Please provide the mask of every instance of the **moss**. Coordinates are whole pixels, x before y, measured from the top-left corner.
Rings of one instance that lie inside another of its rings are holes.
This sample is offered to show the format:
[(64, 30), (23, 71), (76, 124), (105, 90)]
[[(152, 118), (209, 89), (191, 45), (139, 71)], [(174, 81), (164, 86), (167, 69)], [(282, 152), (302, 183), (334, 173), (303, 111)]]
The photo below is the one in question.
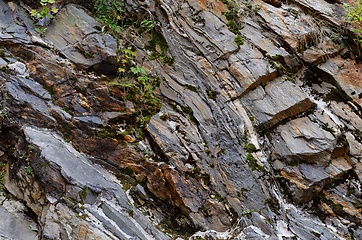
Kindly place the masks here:
[(358, 200), (353, 203), (354, 207), (358, 209), (362, 208), (362, 202), (361, 202)]
[(257, 152), (258, 151), (254, 144), (252, 143), (248, 143), (244, 145), (244, 150), (245, 148), (246, 152), (251, 153)]
[(130, 167), (124, 167), (126, 168), (122, 168), (121, 171), (123, 173), (131, 177), (135, 176), (134, 175), (134, 170)]
[(288, 164), (291, 166), (299, 166), (301, 163), (302, 162), (298, 159), (294, 159)]
[(293, 77), (289, 76), (288, 75), (285, 79), (285, 81), (290, 81), (288, 82), (296, 83), (295, 79)]
[(355, 194), (355, 188), (348, 187), (347, 189), (346, 196), (348, 197), (354, 194)]
[(162, 64), (172, 66), (174, 62), (174, 57), (169, 56), (167, 55), (168, 47), (167, 43), (165, 39), (161, 33), (157, 31), (152, 31), (151, 40), (150, 39), (146, 45), (145, 44), (145, 49), (151, 51), (151, 53), (149, 57), (150, 60), (155, 60), (159, 58), (161, 59)]
[(192, 172), (194, 176), (195, 175), (200, 175), (201, 171), (201, 168), (199, 167), (195, 167)]
[(171, 66), (174, 64), (175, 58), (173, 56), (163, 55), (165, 56), (161, 56), (161, 62), (163, 65), (167, 65)]
[(74, 128), (74, 127), (71, 123), (67, 123), (65, 122), (60, 125), (60, 131), (61, 131), (63, 135), (63, 139), (68, 142), (70, 142), (72, 139), (72, 131)]
[(96, 132), (96, 136), (102, 138), (106, 138), (111, 137), (109, 138), (114, 138), (116, 137), (116, 133), (108, 130), (109, 129), (102, 128), (104, 129), (97, 130)]
[(230, 31), (237, 35), (238, 35), (240, 30), (242, 29), (243, 25), (239, 16), (240, 8), (235, 1), (236, 0), (229, 0), (231, 1), (226, 1), (223, 3), (227, 4), (228, 10), (228, 11), (224, 13), (224, 15), (227, 20), (227, 25)]
[(270, 209), (276, 213), (279, 211), (280, 207), (279, 203), (278, 203), (277, 199), (273, 198), (267, 198), (264, 202), (265, 205), (269, 206)]
[(225, 202), (226, 201), (226, 197), (224, 196), (222, 196), (218, 193), (215, 194), (215, 199), (220, 202)]
[(346, 93), (341, 90), (337, 88), (333, 88), (327, 93), (324, 99), (326, 101), (331, 101), (344, 102), (348, 101), (349, 98)]
[(161, 120), (166, 121), (169, 117), (169, 115), (167, 114), (162, 114), (160, 117)]
[(234, 42), (238, 45), (236, 46), (240, 46), (244, 44), (244, 39), (241, 35), (237, 35), (234, 39)]
[(122, 188), (126, 191), (132, 188), (133, 184), (132, 184), (128, 181), (124, 179), (119, 179), (122, 185)]
[(248, 163), (249, 168), (254, 171), (255, 170), (257, 170), (257, 167), (258, 165), (256, 160), (251, 153), (248, 153), (246, 157), (246, 159)]
[(26, 174), (28, 175), (32, 175), (33, 174), (33, 170), (31, 166), (26, 166), (25, 169)]
[(217, 95), (220, 93), (214, 90), (208, 90), (207, 93), (208, 98), (214, 100), (215, 101), (217, 97)]
[(225, 153), (226, 149), (223, 148), (217, 152), (217, 156), (220, 156)]
[(193, 109), (192, 111), (191, 107), (187, 106), (181, 106), (182, 111), (187, 114), (188, 114), (189, 118), (189, 120), (196, 124), (197, 125), (199, 125), (199, 123), (196, 118), (195, 118), (193, 114)]
[(257, 170), (261, 172), (265, 173), (267, 172), (265, 168), (257, 163), (257, 161), (251, 153), (248, 153), (246, 157), (247, 162), (249, 167), (252, 171)]
[(249, 209), (247, 209), (242, 212), (242, 216), (247, 216), (249, 219), (251, 217), (252, 213)]
[(3, 182), (5, 177), (5, 173), (6, 169), (5, 168), (6, 164), (2, 162), (0, 162), (0, 192), (3, 192), (4, 188)]
[(79, 195), (80, 203), (83, 204), (85, 203), (85, 200), (88, 194), (88, 190), (89, 192), (88, 186), (85, 186), (79, 193)]
[(333, 213), (334, 211), (337, 215), (341, 215), (345, 213), (343, 209), (343, 206), (340, 204), (333, 204), (332, 207)]
[(189, 90), (194, 91), (192, 92), (197, 92), (197, 88), (194, 86), (186, 84), (184, 87)]
[(252, 122), (256, 119), (255, 118), (254, 116), (249, 116), (249, 118)]
[(127, 212), (129, 215), (129, 216), (133, 218), (134, 214), (134, 211), (132, 209), (128, 209)]
[(11, 72), (11, 71), (8, 66), (3, 66), (1, 69), (1, 71), (7, 74), (10, 74)]
[(210, 175), (206, 174), (208, 173), (204, 173), (202, 174), (201, 174), (200, 178), (202, 179), (205, 185), (210, 186), (211, 184), (211, 180)]
[(205, 23), (205, 19), (200, 16), (197, 16), (193, 18), (192, 19), (195, 24), (199, 23), (204, 24)]

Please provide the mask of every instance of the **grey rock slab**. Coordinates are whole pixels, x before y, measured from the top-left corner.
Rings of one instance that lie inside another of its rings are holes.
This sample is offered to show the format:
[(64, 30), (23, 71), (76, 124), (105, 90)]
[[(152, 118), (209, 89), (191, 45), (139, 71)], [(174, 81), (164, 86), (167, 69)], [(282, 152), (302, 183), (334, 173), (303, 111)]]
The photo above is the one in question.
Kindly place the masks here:
[(345, 11), (342, 4), (337, 4), (332, 1), (330, 2), (322, 0), (296, 0), (296, 3), (316, 14), (317, 14), (330, 22), (338, 26), (342, 24), (345, 16)]
[(258, 13), (264, 20), (265, 24), (272, 29), (272, 31), (283, 38), (283, 40), (289, 44), (296, 51), (303, 40), (309, 38), (307, 37), (320, 29), (316, 26), (312, 25), (313, 19), (312, 17), (305, 14), (299, 10), (295, 10), (297, 13), (297, 15), (290, 13), (293, 11), (288, 11), (289, 5), (287, 9), (280, 8), (276, 8), (271, 5), (267, 4), (261, 4)]
[[(103, 206), (101, 210), (95, 210), (96, 206), (92, 205), (86, 204), (86, 208), (100, 221), (105, 220), (104, 224), (109, 224), (108, 228), (112, 230), (123, 229), (127, 227), (126, 236), (134, 235), (138, 239), (169, 239), (166, 235), (160, 232), (135, 208), (130, 204), (124, 191), (119, 184), (116, 183), (116, 177), (96, 165), (91, 164), (85, 155), (79, 152), (70, 144), (66, 142), (56, 133), (50, 130), (44, 129), (40, 129), (29, 126), (25, 126), (23, 129), (28, 142), (39, 147), (41, 151), (41, 156), (47, 161), (58, 166), (63, 177), (70, 183), (82, 187), (86, 186), (94, 192), (99, 194), (99, 199), (95, 200), (85, 199), (89, 204), (102, 202)], [(130, 216), (124, 215), (125, 209), (134, 212), (135, 221)], [(147, 232), (151, 232), (152, 236)], [(110, 204), (111, 201), (115, 203)]]
[(278, 127), (276, 131), (276, 135), (272, 137), (272, 143), (274, 147), (274, 151), (278, 158), (284, 159), (290, 162), (294, 160), (302, 160), (310, 163), (314, 163), (320, 165), (326, 165), (330, 160), (330, 155), (333, 149), (335, 148), (337, 141), (336, 137), (329, 132), (321, 128), (319, 124), (312, 122), (307, 116), (302, 118), (298, 118)]
[(144, 232), (140, 231), (131, 220), (120, 213), (107, 204), (106, 203), (102, 205), (102, 209), (106, 216), (115, 222), (118, 227), (127, 235), (132, 239), (139, 239), (137, 238), (144, 239), (148, 239), (150, 236)]
[(12, 70), (18, 75), (26, 77), (29, 76), (29, 73), (28, 73), (26, 65), (24, 63), (20, 62), (16, 61), (18, 62), (16, 62), (9, 64), (8, 63), (8, 68)]
[(101, 118), (97, 116), (80, 116), (78, 117), (74, 117), (75, 120), (78, 120), (82, 122), (92, 124), (101, 126), (104, 125), (104, 124)]
[(349, 145), (349, 153), (353, 156), (360, 158), (362, 158), (362, 143), (357, 140), (351, 133), (347, 132), (345, 135)]
[[(300, 211), (300, 210), (293, 207), (292, 209), (289, 209), (287, 216), (289, 223), (288, 223), (290, 231), (294, 233), (297, 236), (302, 239), (321, 239), (326, 240), (339, 239), (343, 238), (337, 233), (339, 232), (334, 232), (335, 228), (322, 223), (319, 219), (308, 216)], [(319, 238), (316, 238), (316, 234), (320, 236)]]
[(8, 64), (4, 59), (0, 57), (0, 68), (1, 68), (7, 65)]
[[(28, 104), (35, 110), (39, 112), (52, 121), (55, 122), (55, 120), (50, 114), (48, 108), (47, 101), (38, 96), (44, 96), (45, 99), (49, 99), (49, 95), (41, 86), (41, 85), (30, 79), (23, 78), (19, 77), (11, 77), (7, 83), (6, 81), (6, 86), (8, 90), (10, 95), (19, 102)], [(34, 90), (36, 92), (29, 91), (30, 90)]]
[(71, 61), (84, 68), (96, 67), (104, 62), (109, 63), (101, 66), (107, 69), (107, 64), (109, 68), (112, 68), (116, 56), (117, 44), (115, 39), (109, 35), (101, 33), (97, 28), (100, 29), (101, 25), (93, 18), (86, 13), (85, 11), (73, 4), (69, 4), (60, 11), (52, 21), (48, 28), (45, 38), (53, 43), (55, 47), (59, 50)]
[(262, 128), (268, 128), (278, 123), (283, 120), (308, 110), (310, 108), (314, 105), (303, 91), (298, 86), (291, 82), (279, 78), (267, 84), (264, 89), (261, 85), (241, 98), (242, 102), (245, 107), (256, 120), (255, 122)]
[(212, 44), (214, 44), (220, 49), (222, 54), (235, 51), (238, 48), (235, 42), (234, 43), (235, 34), (229, 31), (227, 27), (224, 22), (223, 22), (216, 16), (210, 12), (208, 11), (204, 11), (199, 15), (205, 19), (205, 26), (201, 29), (205, 32)]
[(27, 33), (25, 28), (19, 19), (16, 19), (16, 13), (15, 13), (10, 9), (9, 5), (4, 2), (5, 1), (0, 0), (0, 40), (4, 41), (8, 41), (16, 43), (28, 43), (30, 42), (30, 38)]
[(6, 239), (27, 240), (33, 240), (38, 239), (37, 233), (33, 231), (30, 226), (32, 224), (24, 219), (22, 219), (16, 218), (16, 217), (7, 211), (1, 206), (0, 207), (0, 214), (1, 218), (0, 223), (0, 237)]
[(358, 130), (362, 129), (362, 119), (355, 113), (353, 108), (349, 105), (345, 103), (341, 102), (331, 101), (329, 104), (330, 107), (332, 112), (341, 120), (348, 129), (353, 130)]
[(239, 51), (229, 57), (228, 61), (230, 66), (229, 71), (238, 82), (242, 88), (243, 92), (241, 93), (244, 94), (256, 87), (262, 82), (266, 83), (276, 78), (278, 74), (277, 69), (274, 69), (269, 62), (263, 55), (262, 53), (247, 42), (240, 46)]
[(242, 35), (246, 37), (253, 44), (263, 51), (271, 57), (279, 55), (285, 57), (289, 55), (289, 53), (277, 43), (275, 39), (270, 38), (263, 35), (264, 30), (258, 25), (253, 23), (252, 20), (245, 19), (246, 23), (247, 22), (241, 31)]
[(46, 160), (56, 164), (61, 168), (61, 173), (70, 183), (77, 184), (83, 187), (88, 186), (92, 191), (99, 192), (106, 189), (114, 193), (122, 206), (126, 208), (131, 207), (127, 201), (127, 198), (123, 190), (119, 185), (107, 180), (105, 176), (89, 163), (85, 155), (80, 153), (70, 144), (64, 141), (57, 133), (44, 129), (38, 129), (28, 126), (23, 128), (26, 137), (29, 142), (38, 146), (42, 152), (42, 155)]

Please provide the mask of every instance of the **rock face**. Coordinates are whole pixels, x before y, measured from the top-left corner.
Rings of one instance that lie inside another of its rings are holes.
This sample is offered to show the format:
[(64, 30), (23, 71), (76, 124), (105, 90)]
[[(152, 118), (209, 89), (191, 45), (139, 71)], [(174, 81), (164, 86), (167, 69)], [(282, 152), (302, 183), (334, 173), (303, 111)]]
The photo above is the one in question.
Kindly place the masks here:
[[(121, 33), (118, 40), (102, 31), (103, 27), (90, 15), (90, 2), (70, 1), (64, 3), (43, 34), (36, 32), (36, 25), (29, 15), (29, 6), (38, 8), (37, 1), (5, 2), (0, 0), (0, 83), (1, 91), (0, 112), (0, 187), (10, 197), (0, 201), (0, 215), (10, 221), (0, 223), (0, 236), (11, 239), (198, 239), (354, 239), (362, 237), (361, 216), (362, 145), (361, 64), (354, 52), (351, 39), (342, 44), (345, 37), (334, 31), (343, 27), (344, 8), (342, 4), (318, 0), (311, 2), (297, 0), (292, 3), (283, 1), (168, 1), (127, 1), (124, 8), (137, 16), (152, 15), (152, 19), (157, 19), (157, 32), (140, 31), (129, 34)], [(145, 114), (137, 106), (137, 101), (144, 104), (144, 96), (125, 97), (125, 84), (111, 84), (119, 66), (117, 58), (123, 42), (132, 42), (132, 51), (138, 54), (128, 62), (141, 64), (145, 70), (162, 80), (156, 91), (162, 102), (161, 110), (148, 121), (140, 121)], [(175, 57), (173, 64), (164, 65), (164, 57), (154, 61), (149, 52), (158, 50)], [(156, 35), (159, 42), (152, 51), (148, 47)], [(8, 205), (21, 206), (16, 211)], [(135, 126), (140, 123), (142, 129), (138, 131)]]

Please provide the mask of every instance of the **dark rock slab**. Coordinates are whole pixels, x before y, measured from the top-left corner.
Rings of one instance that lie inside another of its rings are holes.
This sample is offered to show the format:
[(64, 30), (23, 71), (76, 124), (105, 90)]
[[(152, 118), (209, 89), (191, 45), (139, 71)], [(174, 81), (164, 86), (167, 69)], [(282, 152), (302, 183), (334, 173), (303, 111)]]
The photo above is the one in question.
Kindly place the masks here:
[(70, 60), (79, 66), (86, 69), (92, 68), (104, 73), (115, 73), (116, 69), (115, 65), (116, 61), (116, 56), (117, 44), (114, 38), (107, 34), (102, 33), (97, 29), (101, 28), (100, 24), (83, 10), (75, 5), (69, 4), (58, 13), (48, 28), (45, 38), (53, 43), (55, 47), (59, 50)]
[(5, 1), (0, 1), (0, 39), (2, 42), (17, 43), (25, 43), (25, 44), (30, 42), (30, 38), (28, 35), (25, 27), (21, 21), (21, 19), (17, 19), (17, 17), (16, 12), (13, 12), (9, 5), (4, 2)]

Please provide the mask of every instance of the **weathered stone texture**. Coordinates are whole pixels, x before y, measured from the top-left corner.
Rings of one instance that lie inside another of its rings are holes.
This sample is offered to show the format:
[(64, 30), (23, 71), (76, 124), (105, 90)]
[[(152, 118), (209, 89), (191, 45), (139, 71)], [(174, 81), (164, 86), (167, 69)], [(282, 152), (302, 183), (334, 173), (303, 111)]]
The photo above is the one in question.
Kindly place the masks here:
[[(361, 65), (356, 57), (355, 46), (342, 45), (338, 36), (345, 10), (339, 1), (235, 1), (139, 1), (126, 1), (125, 9), (134, 11), (137, 16), (150, 16), (157, 21), (157, 31), (162, 34), (168, 46), (167, 53), (175, 58), (174, 65), (162, 65), (160, 60), (150, 61), (144, 47), (151, 35), (138, 32), (127, 36), (138, 55), (134, 61), (162, 79), (160, 88), (156, 90), (163, 104), (160, 112), (153, 116), (143, 130), (129, 129), (143, 116), (136, 103), (125, 99), (123, 89), (109, 84), (117, 72), (117, 40), (101, 31), (102, 26), (79, 5), (90, 9), (94, 1), (70, 1), (56, 4), (62, 9), (51, 22), (46, 33), (40, 34), (35, 31), (36, 24), (24, 5), (0, 0), (0, 157), (5, 190), (25, 204), (20, 215), (9, 210), (5, 200), (0, 201), (0, 215), (9, 219), (9, 223), (0, 223), (0, 234), (13, 239), (37, 239), (166, 239), (196, 237), (216, 239), (316, 239), (335, 239), (360, 238), (362, 162)], [(239, 34), (228, 30), (231, 23), (224, 14), (235, 7)], [(239, 47), (235, 41), (237, 35), (245, 40)], [(20, 1), (38, 8), (37, 1)], [(17, 217), (27, 212), (35, 219)], [(18, 231), (11, 229), (8, 224), (14, 224)]]

